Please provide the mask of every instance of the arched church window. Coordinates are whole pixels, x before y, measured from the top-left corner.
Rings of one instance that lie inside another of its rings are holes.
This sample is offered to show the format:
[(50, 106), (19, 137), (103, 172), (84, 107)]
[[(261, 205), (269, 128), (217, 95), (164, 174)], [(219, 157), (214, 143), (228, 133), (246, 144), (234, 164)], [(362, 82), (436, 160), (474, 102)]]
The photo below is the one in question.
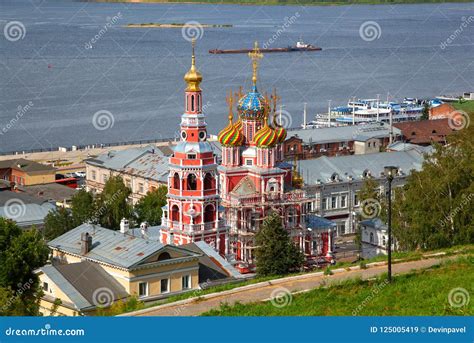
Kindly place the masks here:
[(173, 177), (173, 188), (176, 189), (180, 189), (180, 179), (178, 173), (175, 173)]
[(190, 190), (196, 190), (197, 188), (197, 179), (195, 174), (189, 174), (187, 178), (187, 189)]
[(195, 102), (195, 97), (193, 94), (191, 97), (191, 112), (194, 112), (195, 111), (194, 100)]
[(215, 209), (213, 205), (211, 204), (210, 204), (206, 206), (204, 212), (204, 222), (207, 223), (215, 221)]
[(207, 173), (205, 174), (204, 183), (204, 189), (206, 190), (213, 189), (214, 187), (214, 178), (211, 173)]
[(171, 219), (174, 223), (175, 222), (179, 221), (179, 207), (177, 205), (173, 205), (171, 209)]

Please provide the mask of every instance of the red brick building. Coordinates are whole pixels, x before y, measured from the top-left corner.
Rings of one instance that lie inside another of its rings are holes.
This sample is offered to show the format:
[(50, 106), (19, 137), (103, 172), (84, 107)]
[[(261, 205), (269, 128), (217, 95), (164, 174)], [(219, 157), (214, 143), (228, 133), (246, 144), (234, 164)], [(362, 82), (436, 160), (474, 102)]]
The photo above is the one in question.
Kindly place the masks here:
[(454, 131), (449, 124), (449, 119), (439, 119), (437, 120), (428, 120), (399, 123), (395, 123), (394, 126), (402, 131), (402, 138), (404, 142), (425, 146), (434, 143), (446, 144), (446, 137)]

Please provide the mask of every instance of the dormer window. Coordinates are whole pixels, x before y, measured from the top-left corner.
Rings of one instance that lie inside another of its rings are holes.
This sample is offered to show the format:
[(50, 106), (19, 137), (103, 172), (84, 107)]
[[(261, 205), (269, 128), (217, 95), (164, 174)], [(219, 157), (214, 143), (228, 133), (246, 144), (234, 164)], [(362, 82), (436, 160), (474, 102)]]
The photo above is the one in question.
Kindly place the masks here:
[(362, 175), (364, 179), (365, 178), (370, 178), (371, 176), (371, 172), (369, 170), (365, 170)]
[(339, 181), (339, 177), (337, 173), (333, 173), (335, 174), (332, 174), (331, 179), (332, 182), (336, 182)]

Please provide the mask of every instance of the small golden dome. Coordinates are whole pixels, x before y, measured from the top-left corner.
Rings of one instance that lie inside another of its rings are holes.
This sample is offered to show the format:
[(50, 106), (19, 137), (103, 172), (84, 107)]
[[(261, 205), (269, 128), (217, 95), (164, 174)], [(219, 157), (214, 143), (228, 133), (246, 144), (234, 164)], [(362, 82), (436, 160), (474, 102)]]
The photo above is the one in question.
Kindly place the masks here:
[(185, 82), (188, 84), (186, 91), (200, 91), (200, 84), (202, 80), (202, 75), (197, 69), (195, 65), (195, 54), (194, 50), (195, 44), (195, 39), (193, 39), (192, 44), (192, 63), (191, 67), (184, 77)]

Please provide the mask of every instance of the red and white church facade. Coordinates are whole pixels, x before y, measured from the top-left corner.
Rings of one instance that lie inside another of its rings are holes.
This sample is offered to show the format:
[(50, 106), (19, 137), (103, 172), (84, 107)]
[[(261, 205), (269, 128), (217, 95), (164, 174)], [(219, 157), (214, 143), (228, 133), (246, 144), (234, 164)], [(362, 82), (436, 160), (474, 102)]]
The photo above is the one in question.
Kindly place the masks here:
[(192, 67), (185, 76), (187, 87), (185, 93), (185, 112), (181, 118), (181, 138), (169, 160), (170, 169), (168, 187), (168, 200), (163, 212), (163, 226), (161, 230), (161, 242), (179, 245), (204, 240), (223, 256), (227, 257), (242, 272), (252, 272), (255, 265), (255, 235), (266, 216), (273, 211), (279, 213), (283, 224), (292, 239), (309, 260), (332, 259), (332, 228), (324, 219), (308, 213), (310, 199), (300, 187), (302, 181), (292, 164), (284, 161), (283, 143), (286, 138), (286, 131), (276, 120), (276, 107), (278, 99), (275, 91), (270, 97), (261, 95), (257, 88), (258, 60), (263, 57), (256, 44), (254, 51), (249, 54), (253, 63), (253, 86), (247, 94), (238, 94), (237, 108), (238, 118), (234, 123), (232, 92), (227, 99), (229, 106), (229, 124), (217, 135), (222, 148), (222, 161), (219, 166), (211, 145), (207, 140), (205, 117), (202, 113), (202, 93), (200, 87), (202, 76), (196, 69), (193, 44)]
[(202, 92), (200, 86), (202, 76), (195, 66), (194, 43), (193, 43), (192, 65), (184, 78), (187, 84), (185, 92), (185, 113), (181, 116), (180, 133), (180, 140), (174, 149), (173, 155), (169, 158), (169, 168), (167, 204), (163, 211), (162, 226), (160, 230), (161, 242), (169, 244), (181, 245), (197, 241), (205, 241), (223, 256), (228, 252), (228, 227), (224, 225), (224, 220), (219, 217), (219, 204), (217, 160), (211, 145), (207, 140), (206, 122), (202, 109)]

